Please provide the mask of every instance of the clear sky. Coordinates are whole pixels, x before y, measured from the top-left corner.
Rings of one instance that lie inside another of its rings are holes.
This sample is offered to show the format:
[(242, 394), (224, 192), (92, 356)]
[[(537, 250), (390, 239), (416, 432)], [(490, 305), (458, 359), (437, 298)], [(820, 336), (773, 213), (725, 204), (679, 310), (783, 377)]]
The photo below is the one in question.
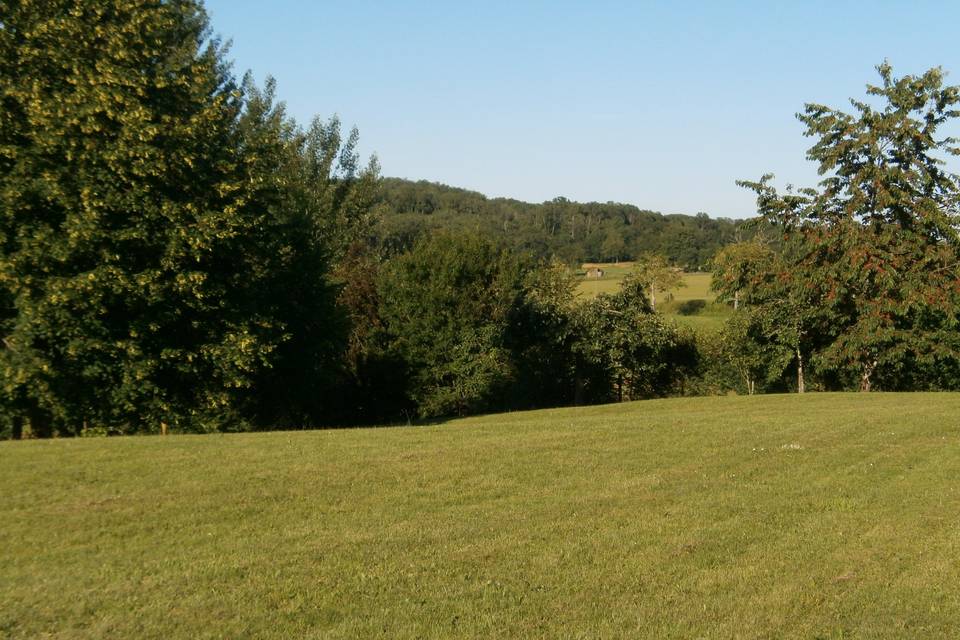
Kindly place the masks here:
[(947, 80), (960, 85), (960, 2), (778, 2), (502, 2), (498, 0), (467, 2), (418, 1), (402, 2), (262, 0), (206, 0), (214, 31), (233, 42), (231, 53), (238, 76), (249, 69), (259, 81), (272, 74), (290, 113), (301, 121), (338, 114), (345, 124), (359, 127), (363, 154), (377, 153), (385, 176), (425, 179), (535, 202), (562, 196), (581, 201), (621, 201), (667, 213), (704, 211), (713, 216), (745, 217), (755, 212), (752, 194), (735, 186), (734, 180), (774, 172), (780, 183), (811, 184), (817, 179), (815, 168), (803, 158), (810, 144), (794, 114), (810, 101), (843, 107), (877, 77), (873, 66), (888, 58), (898, 76), (940, 65), (951, 74)]

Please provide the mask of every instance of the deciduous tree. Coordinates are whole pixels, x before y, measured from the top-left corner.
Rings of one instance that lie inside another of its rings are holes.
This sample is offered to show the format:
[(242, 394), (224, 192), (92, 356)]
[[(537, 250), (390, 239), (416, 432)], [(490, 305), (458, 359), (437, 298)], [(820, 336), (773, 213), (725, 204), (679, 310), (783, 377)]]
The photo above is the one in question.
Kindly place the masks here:
[(28, 0), (0, 3), (0, 336), (0, 397), (13, 431), (27, 425), (41, 435), (77, 433), (88, 427), (129, 431), (199, 430), (245, 428), (259, 412), (251, 398), (271, 389), (269, 369), (288, 382), (299, 378), (281, 367), (295, 355), (329, 351), (329, 341), (316, 337), (335, 328), (329, 314), (335, 294), (321, 275), (341, 249), (331, 232), (364, 215), (363, 195), (355, 186), (353, 138), (341, 139), (336, 121), (301, 132), (272, 103), (272, 96), (238, 85), (230, 74), (221, 44), (210, 36), (205, 14), (198, 0), (77, 2)]
[[(960, 88), (943, 84), (944, 74), (938, 67), (918, 76), (895, 77), (886, 62), (878, 67), (881, 83), (867, 86), (868, 100), (852, 100), (853, 114), (811, 103), (798, 116), (816, 142), (807, 154), (825, 177), (817, 188), (781, 194), (770, 183), (770, 175), (756, 182), (740, 183), (758, 193), (758, 209), (767, 220), (784, 229), (794, 250), (781, 270), (795, 310), (819, 314), (830, 330), (821, 329), (815, 356), (822, 371), (832, 370), (839, 383), (868, 391), (878, 382), (888, 388), (918, 388), (926, 385), (921, 372), (940, 366), (955, 368), (960, 346), (957, 312), (960, 299), (960, 266), (958, 262), (958, 222), (960, 216), (960, 178), (944, 168), (944, 158), (960, 155), (956, 141), (940, 131), (959, 116)], [(801, 323), (783, 328), (800, 337), (811, 332)]]
[(663, 256), (652, 254), (646, 254), (639, 257), (632, 270), (630, 277), (645, 288), (647, 299), (652, 310), (656, 307), (656, 296), (657, 292), (664, 293), (672, 289), (685, 286), (681, 271), (677, 268), (671, 266)]

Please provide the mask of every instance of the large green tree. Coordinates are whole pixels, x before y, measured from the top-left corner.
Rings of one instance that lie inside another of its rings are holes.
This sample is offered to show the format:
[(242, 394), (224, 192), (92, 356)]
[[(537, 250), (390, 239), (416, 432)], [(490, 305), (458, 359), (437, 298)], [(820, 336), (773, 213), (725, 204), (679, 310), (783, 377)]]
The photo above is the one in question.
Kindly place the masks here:
[[(830, 307), (822, 303), (824, 296), (820, 281), (809, 273), (797, 268), (797, 263), (805, 258), (806, 245), (802, 235), (791, 234), (776, 250), (758, 239), (729, 245), (715, 255), (712, 284), (719, 301), (732, 302), (736, 312), (722, 334), (721, 350), (731, 362), (752, 363), (748, 388), (755, 388), (758, 381), (770, 383), (785, 372), (792, 363), (795, 374), (795, 388), (800, 394), (805, 391), (810, 356), (816, 348), (826, 343), (835, 330)], [(761, 364), (763, 369), (761, 376), (757, 369)]]
[(578, 357), (578, 377), (581, 387), (581, 400), (597, 402), (615, 400), (619, 401), (670, 395), (684, 392), (684, 383), (697, 367), (696, 345), (691, 333), (666, 323), (660, 315), (655, 313), (646, 295), (650, 283), (643, 273), (633, 273), (624, 279), (619, 291), (613, 294), (602, 294), (577, 308), (578, 338), (574, 347)]
[(271, 317), (282, 325), (283, 339), (269, 359), (269, 366), (260, 368), (253, 383), (246, 389), (244, 407), (257, 426), (290, 428), (317, 426), (343, 416), (341, 410), (342, 380), (348, 365), (344, 357), (353, 321), (351, 308), (343, 303), (342, 291), (354, 277), (350, 270), (358, 265), (347, 254), (356, 254), (372, 223), (372, 207), (378, 180), (378, 167), (375, 158), (363, 166), (356, 151), (358, 136), (356, 129), (344, 136), (338, 119), (315, 120), (304, 130), (285, 114), (284, 104), (275, 101), (275, 83), (270, 79), (261, 91), (248, 80), (244, 83), (245, 105), (238, 124), (246, 162), (255, 164), (249, 197), (265, 212), (264, 223), (255, 241), (264, 259), (261, 281), (247, 307), (254, 313)]
[(88, 426), (128, 431), (201, 430), (245, 427), (264, 410), (254, 398), (257, 390), (283, 388), (296, 366), (269, 376), (299, 352), (305, 328), (315, 336), (332, 327), (329, 314), (335, 294), (320, 277), (339, 248), (330, 238), (337, 212), (354, 219), (364, 208), (348, 167), (338, 174), (337, 158), (352, 157), (352, 137), (342, 142), (336, 122), (299, 132), (272, 103), (271, 96), (255, 94), (234, 82), (218, 41), (211, 38), (203, 8), (197, 0), (69, 2), (65, 0), (0, 2), (0, 371), (2, 413), (14, 433), (26, 425), (39, 434), (76, 433)]
[(895, 77), (888, 63), (878, 66), (881, 83), (867, 86), (868, 100), (852, 100), (853, 114), (812, 103), (798, 116), (816, 142), (808, 153), (824, 177), (818, 188), (780, 194), (770, 183), (771, 176), (742, 184), (758, 193), (758, 209), (767, 220), (784, 230), (787, 250), (776, 274), (751, 294), (788, 316), (778, 329), (800, 344), (807, 336), (816, 338), (815, 360), (825, 379), (841, 386), (870, 390), (876, 382), (885, 388), (914, 388), (952, 386), (958, 381), (945, 378), (937, 372), (955, 371), (960, 351), (957, 310), (960, 303), (960, 266), (958, 262), (958, 223), (960, 219), (960, 177), (946, 170), (945, 159), (960, 154), (955, 140), (941, 131), (957, 121), (960, 88), (943, 84), (944, 73), (938, 67), (918, 76)]

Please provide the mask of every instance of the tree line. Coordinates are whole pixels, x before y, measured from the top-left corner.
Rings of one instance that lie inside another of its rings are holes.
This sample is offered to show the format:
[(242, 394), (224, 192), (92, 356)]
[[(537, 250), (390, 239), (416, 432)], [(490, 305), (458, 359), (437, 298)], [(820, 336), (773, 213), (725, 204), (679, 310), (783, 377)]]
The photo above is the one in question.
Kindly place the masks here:
[[(938, 129), (957, 117), (958, 89), (944, 85), (940, 70), (897, 79), (886, 64), (868, 102), (854, 101), (855, 115), (813, 104), (801, 115), (825, 179), (818, 188), (779, 193), (768, 178), (743, 184), (757, 193), (759, 217), (747, 226), (707, 216), (665, 216), (626, 205), (556, 201), (535, 205), (435, 185), (380, 178), (376, 160), (359, 158), (357, 130), (345, 132), (337, 118), (300, 125), (287, 115), (271, 81), (259, 88), (248, 76), (237, 80), (198, 0), (72, 2), (57, 0), (0, 4), (0, 437), (225, 431), (385, 423), (484, 412), (689, 394), (818, 389), (942, 389), (958, 387), (958, 178), (944, 169), (943, 158), (960, 152)], [(718, 336), (697, 334), (670, 323), (652, 307), (657, 285), (676, 278), (676, 267), (712, 268), (719, 298), (737, 309)], [(630, 258), (639, 263), (618, 291), (591, 299), (577, 298), (572, 262)]]
[[(399, 250), (383, 235), (385, 192), (375, 159), (363, 163), (356, 152), (357, 131), (344, 132), (337, 118), (297, 125), (276, 99), (272, 81), (264, 87), (232, 76), (223, 45), (213, 36), (201, 3), (195, 0), (75, 2), (55, 1), (0, 4), (0, 433), (11, 437), (323, 426), (553, 404), (610, 397), (602, 376), (613, 376), (599, 354), (615, 348), (591, 324), (610, 314), (646, 314), (645, 301), (615, 296), (596, 318), (572, 314), (570, 282), (536, 252), (518, 251), (477, 235), (418, 234)], [(649, 393), (660, 387), (620, 373), (616, 384)], [(662, 349), (671, 339), (670, 329), (656, 326)], [(574, 335), (595, 335), (590, 347)], [(649, 374), (668, 381), (670, 374), (658, 370)]]
[(503, 243), (515, 250), (546, 258), (555, 258), (572, 265), (593, 262), (631, 261), (648, 254), (662, 255), (673, 265), (691, 271), (707, 270), (713, 256), (722, 246), (753, 235), (741, 222), (723, 218), (712, 218), (702, 212), (695, 215), (674, 214), (666, 215), (627, 204), (613, 203), (579, 203), (560, 197), (538, 204), (503, 198), (488, 198), (480, 193), (424, 181), (416, 182), (394, 178), (384, 178), (377, 203), (378, 223), (373, 230), (375, 240), (391, 252), (407, 251), (421, 235), (438, 231), (468, 230)]

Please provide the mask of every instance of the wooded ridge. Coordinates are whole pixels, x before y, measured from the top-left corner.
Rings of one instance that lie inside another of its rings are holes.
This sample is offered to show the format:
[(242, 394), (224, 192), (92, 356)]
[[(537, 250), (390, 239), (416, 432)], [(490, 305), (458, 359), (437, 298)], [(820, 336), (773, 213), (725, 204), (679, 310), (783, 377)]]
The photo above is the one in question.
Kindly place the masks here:
[(392, 252), (408, 250), (419, 235), (434, 231), (470, 231), (498, 241), (516, 250), (526, 251), (543, 258), (554, 257), (574, 266), (587, 262), (612, 262), (635, 259), (645, 254), (660, 254), (672, 264), (690, 271), (706, 270), (713, 255), (725, 244), (752, 236), (743, 219), (713, 218), (702, 212), (694, 215), (661, 213), (622, 203), (577, 202), (561, 197), (542, 203), (531, 203), (509, 198), (489, 198), (477, 192), (426, 181), (383, 178), (376, 208), (379, 220), (375, 230), (378, 242)]

